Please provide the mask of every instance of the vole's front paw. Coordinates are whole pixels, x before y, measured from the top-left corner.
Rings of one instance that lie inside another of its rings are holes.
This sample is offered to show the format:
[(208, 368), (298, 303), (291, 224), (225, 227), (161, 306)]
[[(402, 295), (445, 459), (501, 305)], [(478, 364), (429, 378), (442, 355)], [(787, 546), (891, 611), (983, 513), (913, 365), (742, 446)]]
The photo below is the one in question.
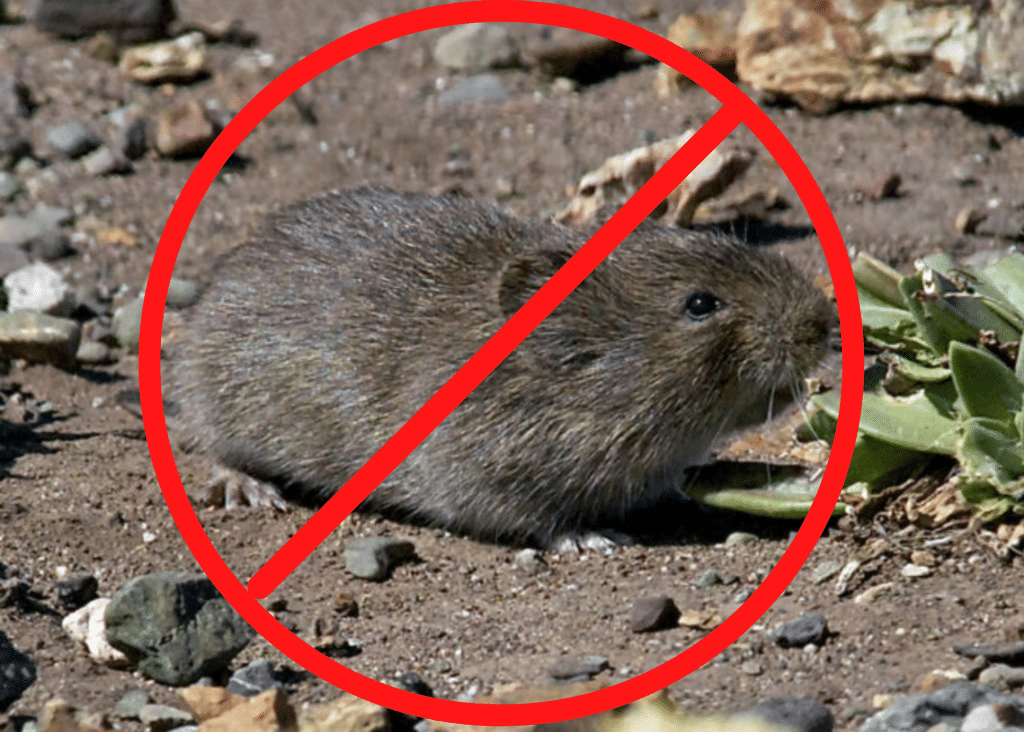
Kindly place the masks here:
[(247, 505), (258, 508), (271, 508), (284, 512), (289, 507), (274, 485), (257, 479), (237, 470), (219, 464), (212, 467), (210, 480), (196, 496), (197, 500), (208, 505), (221, 506), (228, 510)]
[(554, 553), (577, 553), (589, 550), (605, 552), (621, 546), (628, 546), (635, 543), (634, 537), (624, 533), (611, 530), (601, 530), (581, 534), (575, 533), (567, 533), (555, 539), (551, 546), (550, 551)]

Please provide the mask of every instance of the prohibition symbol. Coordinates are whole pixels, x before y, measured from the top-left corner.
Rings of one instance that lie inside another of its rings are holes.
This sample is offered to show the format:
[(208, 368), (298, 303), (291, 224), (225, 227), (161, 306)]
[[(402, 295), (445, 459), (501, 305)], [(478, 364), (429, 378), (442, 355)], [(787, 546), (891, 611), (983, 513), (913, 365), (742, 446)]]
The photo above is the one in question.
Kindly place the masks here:
[[(478, 0), (431, 7), (394, 16), (353, 31), (300, 60), (261, 91), (225, 128), (196, 166), (180, 194), (163, 231), (151, 268), (143, 310), (139, 350), (139, 381), (144, 424), (154, 467), (171, 514), (197, 561), (225, 598), (260, 634), (299, 665), (332, 684), (376, 704), (408, 714), (453, 723), (502, 726), (551, 723), (618, 708), (669, 685), (714, 658), (758, 620), (785, 589), (806, 560), (829, 519), (850, 464), (862, 401), (862, 328), (852, 269), (836, 223), (811, 173), (786, 138), (749, 98), (712, 68), (664, 38), (626, 22), (593, 12), (550, 3), (519, 0)], [(529, 704), (480, 704), (434, 699), (396, 689), (358, 674), (317, 651), (288, 630), (256, 601), (270, 594), (399, 463), (648, 215), (661, 200), (740, 123), (746, 124), (784, 170), (797, 191), (819, 235), (831, 273), (839, 307), (843, 354), (841, 408), (835, 438), (820, 488), (806, 519), (777, 565), (745, 603), (715, 629), (684, 652), (648, 672), (602, 690), (567, 699)], [(672, 66), (711, 93), (723, 105), (700, 129), (317, 513), (244, 585), (220, 557), (192, 509), (173, 460), (160, 391), (160, 335), (169, 280), (181, 243), (201, 200), (230, 155), (263, 118), (296, 89), (329, 68), (369, 48), (404, 35), (469, 22), (527, 22), (564, 27), (602, 36), (638, 49)]]

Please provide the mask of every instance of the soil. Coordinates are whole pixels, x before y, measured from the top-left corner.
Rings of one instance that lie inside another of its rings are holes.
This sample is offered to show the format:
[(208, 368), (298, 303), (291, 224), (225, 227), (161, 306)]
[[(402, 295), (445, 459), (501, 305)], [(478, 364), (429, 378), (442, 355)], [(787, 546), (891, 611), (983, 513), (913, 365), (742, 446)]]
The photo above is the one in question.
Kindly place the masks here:
[[(680, 518), (688, 538), (669, 544), (546, 556), (547, 570), (531, 575), (513, 565), (517, 548), (483, 544), (446, 533), (359, 515), (348, 518), (274, 594), (287, 605), (278, 617), (308, 640), (317, 621), (337, 624), (338, 638), (359, 640), (360, 653), (340, 661), (381, 682), (414, 670), (443, 698), (471, 698), (510, 683), (547, 684), (549, 667), (566, 656), (603, 655), (611, 661), (610, 683), (653, 668), (691, 645), (708, 631), (686, 627), (648, 634), (630, 633), (627, 620), (633, 599), (668, 594), (685, 613), (724, 618), (759, 584), (787, 547), (797, 523), (757, 521), (689, 506)], [(176, 272), (202, 282), (214, 257), (240, 241), (269, 210), (315, 193), (368, 183), (435, 192), (458, 188), (523, 216), (548, 217), (566, 204), (566, 189), (611, 155), (701, 125), (719, 104), (698, 86), (665, 100), (653, 93), (656, 64), (643, 64), (570, 92), (532, 69), (498, 71), (508, 100), (441, 107), (436, 94), (461, 78), (431, 60), (437, 30), (388, 42), (335, 66), (301, 90), (317, 121), (282, 106), (252, 133), (206, 195), (180, 250)], [(814, 697), (831, 706), (839, 729), (857, 729), (877, 696), (911, 689), (925, 673), (938, 669), (968, 672), (972, 663), (952, 652), (953, 645), (1019, 639), (1024, 631), (1024, 580), (1019, 559), (1007, 561), (991, 548), (991, 534), (947, 525), (928, 530), (880, 521), (866, 528), (835, 521), (788, 590), (746, 634), (714, 660), (670, 686), (670, 697), (692, 712), (733, 711), (777, 695)], [(124, 353), (114, 365), (69, 372), (14, 363), (6, 380), (53, 409), (42, 420), (4, 429), (0, 469), (0, 561), (18, 568), (52, 603), (52, 581), (63, 573), (93, 573), (107, 597), (133, 576), (162, 570), (201, 571), (164, 504), (139, 420), (117, 406), (116, 393), (133, 385), (138, 360)], [(866, 250), (900, 267), (935, 250), (961, 254), (1015, 243), (1004, 233), (958, 234), (953, 220), (965, 205), (1013, 213), (1021, 204), (1020, 170), (1024, 169), (1024, 115), (915, 102), (810, 117), (793, 107), (754, 96), (802, 157), (827, 198), (849, 250)], [(237, 57), (256, 51), (222, 44), (211, 49), (212, 78), (191, 85), (145, 88), (123, 79), (115, 66), (87, 55), (88, 41), (62, 41), (42, 36), (25, 24), (0, 25), (0, 74), (18, 69), (39, 104), (26, 126), (40, 150), (50, 127), (75, 119), (102, 127), (104, 113), (132, 101), (151, 111), (187, 98), (223, 108), (230, 93), (221, 82)], [(56, 265), (76, 284), (143, 289), (160, 232), (195, 163), (148, 156), (130, 176), (98, 178), (79, 172), (37, 199), (77, 210), (134, 235), (137, 244), (94, 244)], [(38, 667), (38, 680), (7, 712), (6, 730), (56, 696), (90, 710), (109, 712), (127, 689), (146, 688), (159, 701), (174, 703), (175, 692), (132, 673), (97, 667), (63, 635), (58, 616), (9, 608), (0, 610), (0, 626)], [(316, 0), (287, 6), (267, 0), (177, 0), (179, 16), (188, 22), (240, 17), (272, 62), (272, 76), (349, 29), (418, 6), (413, 0), (389, 0), (372, 7), (349, 0)], [(310, 517), (312, 510), (296, 506), (289, 511), (198, 509), (202, 524), (237, 577), (247, 578)], [(778, 188), (791, 207), (772, 216), (772, 226), (732, 225), (743, 236), (771, 240), (817, 275), (827, 271), (811, 222), (787, 178), (749, 131), (740, 127), (735, 137), (761, 149), (743, 185)], [(417, 557), (380, 584), (360, 581), (344, 572), (343, 545), (360, 535), (389, 535), (414, 541)], [(332, 699), (339, 693), (258, 637), (235, 662), (265, 657), (295, 672), (289, 690), (295, 705)], [(831, 636), (821, 649), (782, 650), (769, 639), (768, 630), (809, 610), (827, 616)], [(633, 3), (593, 0), (585, 6), (663, 32), (680, 12), (709, 8), (707, 3), (662, 1), (655, 15), (638, 19)], [(844, 595), (837, 594), (833, 580), (814, 582), (814, 568), (871, 555)], [(909, 580), (900, 573), (912, 550), (927, 547), (936, 560), (931, 575)], [(902, 178), (899, 196), (873, 202), (857, 192), (895, 171)], [(194, 491), (206, 478), (200, 461), (184, 454), (178, 464), (186, 486)], [(335, 597), (349, 592), (359, 604), (358, 618), (333, 618)], [(733, 582), (698, 590), (693, 580), (711, 567)], [(758, 540), (727, 549), (724, 538), (738, 528), (754, 532)], [(885, 582), (893, 585), (871, 602), (855, 602), (858, 593)], [(508, 26), (523, 46), (541, 31), (537, 26)], [(456, 179), (444, 171), (450, 159), (465, 160)], [(957, 170), (971, 168), (978, 182), (965, 186)]]

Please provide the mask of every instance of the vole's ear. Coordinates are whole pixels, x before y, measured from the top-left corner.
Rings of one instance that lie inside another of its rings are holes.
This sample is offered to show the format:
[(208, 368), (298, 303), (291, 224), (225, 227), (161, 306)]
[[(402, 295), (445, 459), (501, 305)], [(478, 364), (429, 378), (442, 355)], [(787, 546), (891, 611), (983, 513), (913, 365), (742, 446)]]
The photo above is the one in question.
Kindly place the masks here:
[[(592, 273), (529, 335), (517, 350), (519, 355), (535, 365), (546, 369), (573, 370), (585, 367), (600, 358), (609, 348), (608, 336), (617, 329), (615, 324), (609, 321), (603, 289)], [(504, 317), (511, 317), (553, 275), (568, 261), (573, 252), (558, 250), (540, 250), (522, 255), (508, 264), (503, 271), (498, 292), (499, 305)]]
[(541, 286), (565, 264), (571, 256), (570, 252), (559, 250), (538, 250), (524, 254), (509, 262), (503, 270), (498, 291), (498, 302), (504, 317), (511, 317), (539, 290)]

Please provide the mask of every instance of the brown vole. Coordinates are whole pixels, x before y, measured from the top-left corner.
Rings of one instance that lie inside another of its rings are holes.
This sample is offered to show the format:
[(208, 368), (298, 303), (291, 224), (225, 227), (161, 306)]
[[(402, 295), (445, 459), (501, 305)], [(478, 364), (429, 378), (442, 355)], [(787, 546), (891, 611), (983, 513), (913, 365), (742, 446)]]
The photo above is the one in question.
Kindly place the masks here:
[[(783, 402), (823, 354), (832, 315), (824, 296), (790, 262), (719, 234), (672, 231), (646, 222), (624, 241), (365, 501), (362, 508), (406, 516), (481, 539), (545, 544), (615, 524), (632, 508), (680, 488), (685, 469), (706, 462), (715, 439), (732, 429), (766, 420), (769, 401)], [(213, 279), (168, 357), (165, 396), (180, 406), (180, 428), (194, 445), (245, 476), (231, 484), (259, 496), (264, 481), (326, 500), (589, 238), (590, 232), (523, 220), (469, 200), (362, 189), (316, 198), (276, 214), (252, 240), (228, 253), (213, 269)]]

